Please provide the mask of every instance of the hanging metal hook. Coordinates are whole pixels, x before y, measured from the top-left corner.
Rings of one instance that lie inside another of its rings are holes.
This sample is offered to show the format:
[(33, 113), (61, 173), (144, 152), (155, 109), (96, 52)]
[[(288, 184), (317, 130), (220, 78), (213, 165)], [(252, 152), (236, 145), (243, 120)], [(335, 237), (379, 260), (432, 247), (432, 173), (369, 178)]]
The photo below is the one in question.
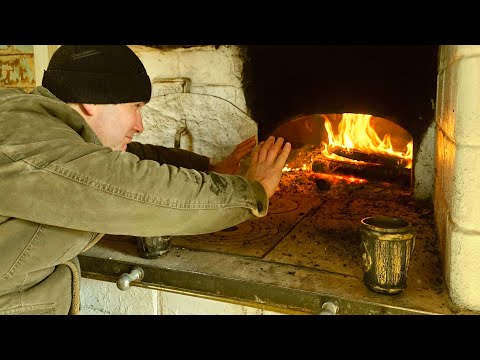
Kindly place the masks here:
[(176, 131), (174, 145), (175, 148), (180, 148), (181, 135), (188, 134), (189, 132), (187, 125), (186, 119), (182, 119), (184, 122), (184, 126), (182, 126)]

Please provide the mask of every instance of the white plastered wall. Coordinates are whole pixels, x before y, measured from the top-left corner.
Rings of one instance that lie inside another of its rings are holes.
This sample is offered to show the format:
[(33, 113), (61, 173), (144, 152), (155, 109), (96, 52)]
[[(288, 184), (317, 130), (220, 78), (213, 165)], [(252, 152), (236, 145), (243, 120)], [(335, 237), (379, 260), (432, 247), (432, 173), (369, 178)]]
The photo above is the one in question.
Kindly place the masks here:
[(206, 46), (153, 48), (144, 46), (132, 45), (130, 47), (141, 59), (152, 81), (152, 98), (141, 111), (145, 129), (143, 133), (135, 137), (135, 141), (174, 148), (176, 135), (186, 126), (188, 130), (188, 136), (181, 136), (179, 147), (210, 157), (214, 163), (229, 155), (238, 143), (258, 133), (257, 123), (249, 117), (243, 87), (243, 72), (244, 60), (241, 48), (237, 46)]
[(451, 300), (460, 307), (480, 311), (480, 134), (480, 45), (449, 45), (440, 47), (437, 89), (436, 125), (437, 129), (435, 188), (434, 194), (435, 214), (441, 250), (445, 267), (445, 277)]
[(60, 45), (33, 45), (35, 64), (34, 63), (35, 73), (35, 82), (37, 86), (41, 85), (43, 77), (44, 70), (46, 70), (48, 66), (49, 61), (52, 55), (59, 46)]
[(416, 157), (414, 166), (413, 193), (415, 199), (422, 200), (432, 200), (434, 191), (434, 184), (435, 178), (434, 174), (435, 166), (435, 154), (436, 132), (436, 124), (433, 118), (432, 122), (422, 139)]

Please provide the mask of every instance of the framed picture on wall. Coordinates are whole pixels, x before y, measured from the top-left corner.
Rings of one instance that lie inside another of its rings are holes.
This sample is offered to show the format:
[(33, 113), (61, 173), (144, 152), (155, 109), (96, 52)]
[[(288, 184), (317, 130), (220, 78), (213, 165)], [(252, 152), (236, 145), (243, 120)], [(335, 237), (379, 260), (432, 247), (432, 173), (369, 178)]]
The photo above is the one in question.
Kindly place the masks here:
[(29, 90), (33, 89), (36, 85), (35, 76), (34, 45), (0, 45), (0, 87), (20, 87)]

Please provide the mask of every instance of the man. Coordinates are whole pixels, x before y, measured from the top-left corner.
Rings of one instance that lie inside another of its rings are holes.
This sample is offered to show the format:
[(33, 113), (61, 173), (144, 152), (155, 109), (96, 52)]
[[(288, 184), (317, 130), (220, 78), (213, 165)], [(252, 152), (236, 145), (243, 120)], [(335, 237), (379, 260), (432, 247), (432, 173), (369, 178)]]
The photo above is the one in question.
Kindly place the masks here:
[[(182, 150), (138, 145), (131, 142), (135, 135), (143, 130), (141, 107), (151, 99), (151, 82), (139, 58), (126, 46), (75, 46), (60, 46), (53, 55), (40, 86), (28, 94), (18, 90), (0, 89), (0, 314), (76, 314), (79, 310), (79, 264), (76, 256), (99, 240), (106, 233), (138, 236), (187, 235), (214, 232), (253, 218), (265, 216), (268, 208), (268, 199), (274, 194), (291, 147), (288, 142), (283, 146), (283, 139), (271, 137), (254, 148), (245, 177), (226, 175), (207, 170), (224, 169), (233, 173), (251, 140), (244, 142), (222, 163), (212, 166), (205, 157)], [(140, 156), (125, 151), (129, 147)]]

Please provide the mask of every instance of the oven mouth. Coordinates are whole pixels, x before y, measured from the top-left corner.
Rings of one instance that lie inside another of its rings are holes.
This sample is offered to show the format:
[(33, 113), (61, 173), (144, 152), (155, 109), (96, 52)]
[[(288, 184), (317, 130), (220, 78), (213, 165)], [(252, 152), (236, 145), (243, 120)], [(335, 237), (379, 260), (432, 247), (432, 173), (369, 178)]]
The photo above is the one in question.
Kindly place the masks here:
[(391, 120), (411, 134), (415, 144), (419, 145), (425, 133), (435, 117), (435, 106), (437, 79), (437, 66), (438, 46), (308, 46), (304, 45), (292, 46), (247, 46), (247, 60), (244, 67), (244, 85), (246, 100), (252, 116), (259, 124), (259, 139), (265, 139), (281, 124), (295, 118), (311, 114), (337, 114), (348, 113), (367, 114)]

